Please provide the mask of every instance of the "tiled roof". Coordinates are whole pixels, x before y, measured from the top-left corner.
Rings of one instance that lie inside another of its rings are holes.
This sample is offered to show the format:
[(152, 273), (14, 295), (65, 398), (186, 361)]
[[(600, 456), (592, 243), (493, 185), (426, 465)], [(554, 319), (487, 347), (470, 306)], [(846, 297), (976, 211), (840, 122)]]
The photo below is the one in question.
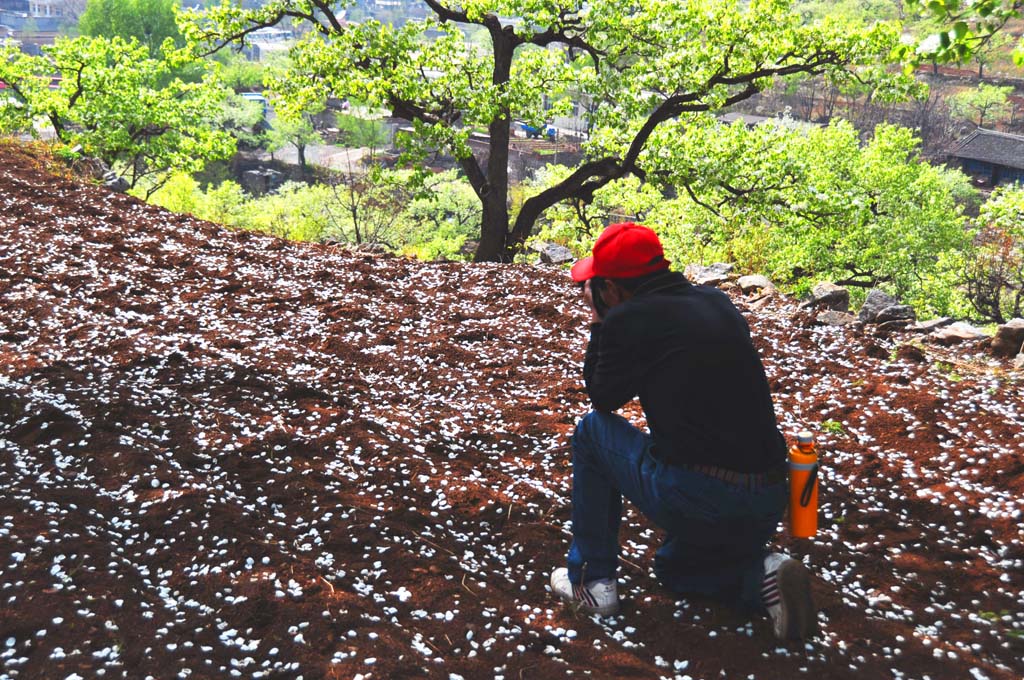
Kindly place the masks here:
[(979, 128), (958, 142), (951, 151), (950, 156), (957, 158), (984, 161), (1011, 168), (1024, 169), (1024, 136), (1005, 133)]

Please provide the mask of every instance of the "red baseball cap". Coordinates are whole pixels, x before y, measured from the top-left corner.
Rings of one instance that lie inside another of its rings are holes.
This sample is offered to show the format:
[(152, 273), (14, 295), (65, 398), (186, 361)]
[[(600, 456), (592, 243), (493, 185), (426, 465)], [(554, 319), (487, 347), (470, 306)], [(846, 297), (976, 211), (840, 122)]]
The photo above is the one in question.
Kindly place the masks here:
[(575, 263), (571, 270), (572, 279), (577, 282), (584, 282), (596, 276), (615, 279), (638, 277), (669, 268), (670, 263), (664, 256), (662, 244), (654, 231), (645, 226), (630, 222), (609, 225), (599, 236), (593, 247), (592, 256), (586, 257)]

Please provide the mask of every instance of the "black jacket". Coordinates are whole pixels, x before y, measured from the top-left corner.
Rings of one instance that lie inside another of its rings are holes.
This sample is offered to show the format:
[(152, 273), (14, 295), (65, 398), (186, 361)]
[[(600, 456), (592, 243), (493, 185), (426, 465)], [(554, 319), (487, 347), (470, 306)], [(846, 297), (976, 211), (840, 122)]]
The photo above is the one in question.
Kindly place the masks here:
[(747, 322), (725, 294), (714, 288), (691, 285), (681, 274), (668, 272), (645, 283), (632, 298), (608, 311), (603, 323), (592, 324), (583, 373), (594, 409), (611, 413), (639, 395), (653, 438), (656, 455), (669, 462), (684, 464), (708, 464), (741, 472), (764, 472), (784, 465), (787, 445), (778, 429), (764, 369), (750, 338)]

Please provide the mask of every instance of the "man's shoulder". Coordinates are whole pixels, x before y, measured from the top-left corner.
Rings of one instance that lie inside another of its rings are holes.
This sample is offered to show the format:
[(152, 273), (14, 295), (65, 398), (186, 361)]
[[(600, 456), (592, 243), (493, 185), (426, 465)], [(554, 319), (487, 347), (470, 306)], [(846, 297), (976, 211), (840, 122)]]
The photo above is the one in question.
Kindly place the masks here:
[(735, 308), (728, 294), (716, 287), (703, 285), (690, 284), (683, 287), (679, 287), (667, 292), (633, 297), (621, 305), (617, 306), (623, 313), (632, 314), (649, 314), (660, 310), (676, 308), (684, 309), (691, 306), (716, 305)]
[(668, 295), (645, 295), (633, 297), (609, 310), (604, 320), (606, 327), (610, 326), (626, 334), (632, 330), (636, 332), (644, 332), (654, 326), (667, 323), (674, 323), (679, 316), (686, 314), (686, 309), (693, 304), (693, 297), (689, 289), (685, 291)]

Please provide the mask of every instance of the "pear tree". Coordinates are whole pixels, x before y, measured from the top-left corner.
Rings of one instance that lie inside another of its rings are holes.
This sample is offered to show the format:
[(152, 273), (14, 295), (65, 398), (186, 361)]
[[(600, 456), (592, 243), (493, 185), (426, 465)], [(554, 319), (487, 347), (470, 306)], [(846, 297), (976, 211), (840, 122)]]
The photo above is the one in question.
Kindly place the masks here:
[(0, 80), (6, 83), (5, 98), (0, 101), (0, 133), (51, 134), (69, 147), (80, 146), (86, 154), (98, 157), (127, 179), (130, 187), (148, 195), (156, 190), (174, 170), (190, 172), (201, 170), (207, 161), (228, 158), (234, 153), (235, 143), (229, 133), (212, 126), (227, 92), (213, 81), (185, 82), (171, 75), (189, 56), (177, 50), (159, 59), (151, 58), (148, 48), (134, 39), (81, 37), (73, 39), (59, 39), (39, 56), (26, 55), (13, 44), (0, 46)]
[[(291, 21), (307, 30), (292, 50), (290, 70), (270, 84), (285, 106), (301, 112), (331, 97), (346, 98), (389, 110), (394, 116), (411, 121), (414, 132), (403, 140), (406, 159), (416, 162), (437, 151), (453, 155), (482, 207), (477, 261), (510, 261), (548, 209), (563, 202), (587, 205), (602, 186), (629, 176), (656, 183), (650, 161), (663, 153), (654, 142), (659, 137), (686, 134), (688, 127), (771, 86), (776, 78), (798, 74), (823, 75), (838, 80), (857, 76), (857, 66), (882, 61), (898, 43), (899, 27), (885, 22), (864, 28), (849, 20), (825, 18), (807, 24), (787, 0), (650, 0), (640, 3), (611, 0), (422, 0), (426, 18), (395, 26), (373, 20), (346, 22), (345, 5), (316, 0), (273, 0), (256, 9), (227, 0), (206, 10), (186, 10), (179, 19), (188, 41), (208, 53), (245, 41), (256, 30)], [(585, 157), (562, 182), (525, 199), (515, 212), (511, 208), (508, 164), (515, 121), (541, 127), (551, 116), (562, 115), (574, 106), (584, 110), (590, 135), (584, 147)], [(485, 141), (487, 151), (474, 155), (468, 142), (472, 134)]]

